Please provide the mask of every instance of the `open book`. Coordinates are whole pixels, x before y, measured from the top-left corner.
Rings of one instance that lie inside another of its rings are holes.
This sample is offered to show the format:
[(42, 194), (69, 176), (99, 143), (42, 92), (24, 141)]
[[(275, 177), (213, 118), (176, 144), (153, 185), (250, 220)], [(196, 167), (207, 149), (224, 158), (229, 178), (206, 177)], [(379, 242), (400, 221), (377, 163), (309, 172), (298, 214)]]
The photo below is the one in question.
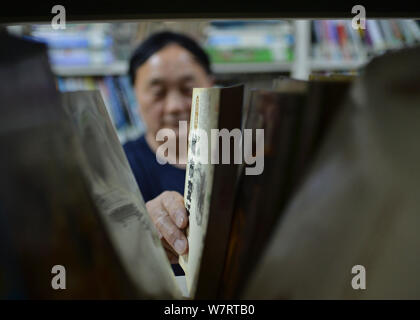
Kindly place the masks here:
[(240, 136), (235, 136), (231, 139), (229, 133), (234, 132), (240, 134), (244, 89), (243, 85), (224, 88), (201, 88), (193, 90), (192, 105), (188, 146), (188, 161), (187, 166), (184, 199), (186, 208), (190, 214), (188, 232), (189, 251), (187, 255), (180, 257), (180, 265), (185, 271), (188, 289), (191, 296), (197, 298), (215, 298), (218, 293), (226, 253), (235, 196), (237, 172), (239, 167), (234, 158), (242, 153)]
[[(0, 59), (0, 77), (9, 85), (0, 87), (0, 99), (8, 103), (2, 105), (0, 111), (1, 130), (0, 135), (1, 147), (8, 152), (0, 158), (0, 168), (2, 175), (0, 186), (0, 225), (1, 229), (0, 272), (5, 280), (1, 293), (13, 298), (62, 299), (180, 298), (181, 294), (174, 275), (159, 238), (146, 210), (145, 205), (124, 153), (99, 92), (79, 92), (60, 94), (56, 88), (44, 45), (5, 35), (0, 35), (5, 48)], [(52, 284), (52, 266), (62, 266), (66, 272), (64, 290), (54, 290)]]
[(106, 109), (99, 91), (81, 91), (63, 93), (63, 104), (74, 124), (76, 135), (83, 151), (80, 158), (84, 174), (89, 184), (91, 195), (100, 213), (107, 231), (120, 259), (132, 282), (138, 290), (140, 296), (160, 298), (165, 297), (169, 298), (180, 297), (180, 293), (172, 270), (154, 226), (147, 212), (143, 199), (131, 170), (129, 164)]
[[(218, 294), (230, 232), (238, 169), (238, 163), (234, 164), (235, 150), (242, 152), (240, 148), (240, 137), (226, 141), (211, 129), (237, 130), (240, 134), (243, 91), (243, 85), (225, 88), (194, 89), (191, 116), (189, 142), (189, 154), (186, 177), (185, 198), (185, 205), (190, 214), (188, 233), (189, 249), (188, 255), (180, 257), (180, 263), (186, 273), (187, 293), (188, 298), (214, 298)], [(99, 210), (107, 231), (123, 265), (135, 287), (147, 296), (181, 298), (181, 292), (153, 225), (147, 213), (145, 205), (100, 95), (97, 91), (63, 93), (63, 101), (65, 109), (74, 123), (75, 132), (84, 153), (80, 155), (82, 168), (89, 185), (91, 195)], [(228, 146), (230, 159), (225, 159), (225, 146)]]

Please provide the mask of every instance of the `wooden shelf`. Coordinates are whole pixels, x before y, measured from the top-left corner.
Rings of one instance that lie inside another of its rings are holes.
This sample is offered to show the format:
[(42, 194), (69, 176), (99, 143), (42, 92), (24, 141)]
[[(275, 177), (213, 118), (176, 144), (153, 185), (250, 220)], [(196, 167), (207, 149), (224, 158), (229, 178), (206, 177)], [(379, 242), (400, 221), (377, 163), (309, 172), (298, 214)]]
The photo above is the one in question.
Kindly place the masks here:
[(107, 65), (100, 65), (78, 66), (70, 66), (66, 67), (62, 66), (52, 66), (53, 72), (58, 76), (95, 76), (116, 75), (120, 75), (128, 73), (128, 65), (125, 61), (120, 61)]
[[(260, 63), (225, 63), (213, 64), (213, 69), (216, 74), (233, 73), (256, 73), (279, 72), (290, 72), (292, 63), (288, 62), (262, 62)], [(108, 65), (76, 66), (67, 67), (57, 66), (53, 66), (53, 72), (58, 76), (94, 76), (117, 75), (127, 74), (128, 70), (128, 64), (125, 62), (116, 62)]]
[(312, 60), (314, 61), (310, 61), (310, 66), (309, 66), (311, 71), (315, 71), (342, 70), (353, 70), (358, 69), (364, 66), (367, 62), (366, 60), (344, 61), (340, 61), (318, 60)]
[(223, 63), (213, 64), (213, 69), (216, 74), (231, 73), (258, 73), (281, 72), (289, 72), (293, 63), (285, 61), (286, 62), (266, 62), (244, 63)]

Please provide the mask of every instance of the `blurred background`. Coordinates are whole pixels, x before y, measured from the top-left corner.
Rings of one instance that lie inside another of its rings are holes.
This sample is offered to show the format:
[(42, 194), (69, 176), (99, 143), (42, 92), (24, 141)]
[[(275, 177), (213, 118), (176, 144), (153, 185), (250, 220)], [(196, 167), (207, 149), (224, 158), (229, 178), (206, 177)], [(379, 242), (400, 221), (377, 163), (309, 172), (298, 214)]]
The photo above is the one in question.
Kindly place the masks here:
[(106, 23), (66, 24), (66, 30), (53, 30), (50, 24), (7, 26), (9, 32), (47, 43), (49, 47), (49, 56), (57, 81), (58, 88), (62, 91), (71, 91), (85, 89), (99, 89), (118, 132), (121, 143), (138, 136), (143, 132), (144, 126), (136, 111), (137, 106), (127, 74), (129, 57), (136, 45), (153, 32), (165, 29), (183, 32), (197, 39), (210, 55), (217, 82), (223, 85), (241, 82), (252, 83), (270, 83), (275, 76), (283, 75), (306, 80), (311, 73), (327, 74), (332, 73), (354, 74), (374, 56), (382, 54), (387, 51), (414, 45), (420, 43), (420, 20), (398, 19), (389, 19), (375, 20), (367, 19), (367, 29), (358, 31), (352, 28), (350, 20), (227, 20), (209, 21), (205, 20), (149, 21), (118, 23)]
[[(372, 58), (394, 50), (420, 45), (420, 20), (406, 19), (368, 19), (365, 31), (353, 29), (351, 20), (299, 20), (295, 19), (287, 20), (226, 20), (182, 19), (184, 20), (162, 21), (121, 22), (103, 23), (67, 23), (65, 30), (54, 30), (49, 23), (37, 24), (10, 25), (6, 27), (10, 33), (26, 38), (48, 44), (48, 56), (55, 78), (56, 87), (63, 92), (98, 89), (104, 101), (121, 143), (135, 139), (144, 132), (145, 126), (137, 111), (138, 105), (128, 75), (128, 63), (132, 52), (138, 44), (152, 33), (163, 30), (171, 30), (184, 33), (196, 39), (209, 54), (217, 85), (230, 85), (240, 83), (256, 88), (270, 88), (275, 80), (282, 76), (290, 77), (295, 79), (308, 80), (310, 76), (315, 74), (326, 75), (330, 74), (357, 75)], [(73, 206), (73, 201), (64, 202), (68, 196), (72, 196), (70, 189), (51, 187), (56, 185), (49, 181), (59, 181), (55, 175), (60, 173), (60, 167), (49, 169), (50, 164), (58, 162), (48, 162), (42, 157), (36, 158), (41, 152), (39, 146), (31, 143), (39, 136), (31, 136), (30, 130), (20, 137), (17, 144), (9, 138), (16, 133), (9, 130), (4, 136), (4, 141), (17, 150), (15, 153), (9, 153), (16, 158), (6, 158), (8, 164), (17, 171), (11, 174), (6, 166), (4, 170), (3, 189), (5, 196), (1, 199), (6, 199), (11, 194), (16, 196), (11, 203), (24, 203), (23, 208), (28, 208), (33, 204), (38, 205), (39, 212), (43, 213), (44, 203), (46, 208), (50, 208), (49, 200), (53, 204), (50, 211), (61, 210), (61, 206), (55, 205), (62, 201), (69, 217), (75, 212), (81, 212), (77, 203)], [(353, 173), (351, 165), (355, 163), (368, 173), (365, 178), (369, 182), (376, 182), (368, 185), (371, 192), (376, 187), (379, 191), (365, 194), (373, 203), (377, 202), (387, 207), (387, 198), (390, 193), (386, 188), (392, 191), (397, 190), (397, 197), (410, 187), (412, 191), (409, 195), (414, 194), (413, 199), (417, 200), (418, 186), (418, 180), (413, 174), (410, 181), (397, 184), (393, 179), (399, 172), (389, 174), (390, 178), (384, 182), (375, 176), (378, 171), (374, 162), (354, 162), (350, 161), (345, 163), (350, 169), (337, 173), (336, 185), (331, 184), (334, 187), (345, 181), (347, 172)], [(376, 88), (380, 94), (372, 93), (374, 105), (402, 106), (406, 105), (412, 107), (416, 102), (414, 95), (407, 94), (408, 98), (399, 91), (400, 87), (396, 86), (394, 91), (383, 90), (389, 83), (388, 79), (396, 79), (395, 83), (400, 84), (396, 73), (397, 69), (391, 64), (386, 70), (388, 78), (382, 82), (378, 81)], [(407, 117), (396, 117), (396, 122), (389, 126), (390, 130), (384, 130), (389, 127), (380, 127), (379, 133), (388, 132), (394, 138), (389, 141), (396, 141), (400, 137), (399, 130), (405, 126), (401, 119), (419, 119), (412, 115), (417, 115), (411, 109), (403, 115)], [(384, 155), (402, 154), (407, 156), (412, 150), (402, 143), (397, 146), (384, 144)], [(330, 187), (331, 178), (327, 175), (322, 177), (323, 185), (316, 190), (327, 195), (326, 202), (334, 200), (341, 204), (339, 197), (329, 199), (328, 189), (334, 196), (334, 188)], [(410, 202), (404, 198), (400, 199), (391, 197), (390, 201), (400, 202), (413, 212), (418, 213), (415, 201)], [(27, 205), (21, 200), (18, 191), (27, 192), (36, 190)], [(4, 73), (3, 93), (14, 92), (8, 87), (6, 82), (10, 80), (10, 74)], [(14, 264), (7, 264), (9, 274), (16, 274), (17, 284), (19, 271)], [(84, 189), (71, 190), (78, 193), (73, 198), (82, 201), (85, 194)], [(0, 233), (8, 239), (10, 231), (5, 222), (0, 224), (4, 228)], [(388, 159), (383, 159), (375, 155), (375, 160), (379, 163), (378, 167), (382, 168), (379, 160), (384, 160), (383, 168), (388, 168)], [(416, 234), (416, 230), (411, 233), (405, 232), (408, 228), (400, 228), (396, 235), (406, 234), (410, 236)], [(0, 258), (5, 257), (4, 262), (10, 260), (10, 253), (4, 250), (0, 254)], [(408, 172), (410, 167), (402, 161), (395, 161), (397, 169), (406, 166)], [(377, 149), (372, 147), (366, 148), (368, 156), (383, 147), (381, 144)], [(100, 283), (101, 279), (108, 278), (105, 267), (105, 271), (95, 278)], [(366, 129), (359, 137), (371, 138), (372, 133)], [(38, 162), (33, 164), (29, 157), (21, 156), (33, 153)], [(372, 227), (372, 235), (379, 238), (382, 234)], [(24, 176), (34, 183), (27, 185), (21, 182)], [(381, 119), (394, 119), (394, 114), (387, 113)], [(408, 133), (402, 141), (416, 141)], [(396, 92), (402, 94), (394, 100), (388, 98)], [(53, 239), (51, 243), (55, 244), (55, 235), (46, 234), (46, 238)], [(353, 193), (349, 191), (344, 194), (351, 202)], [(414, 93), (418, 92), (418, 86), (413, 85), (405, 88), (413, 89)], [(37, 217), (32, 210), (27, 210), (35, 222)], [(26, 242), (27, 238), (23, 236), (23, 244), (33, 243), (33, 238)], [(47, 145), (44, 140), (39, 139), (40, 143), (47, 150)], [(23, 99), (20, 103), (24, 106), (32, 105)], [(8, 103), (3, 101), (5, 112), (7, 116)], [(417, 131), (408, 126), (408, 131), (414, 135)], [(48, 127), (43, 132), (47, 138), (50, 132)], [(419, 264), (409, 263), (408, 267), (416, 268)], [(0, 213), (5, 212), (3, 202), (0, 207)], [(337, 212), (347, 212), (337, 205)], [(8, 181), (14, 181), (13, 189), (8, 185)], [(91, 261), (99, 261), (100, 266), (107, 266), (99, 260), (91, 259)], [(17, 82), (23, 89), (27, 83)], [(417, 164), (412, 167), (414, 172), (418, 172)], [(21, 166), (26, 170), (19, 177)], [(50, 197), (50, 190), (59, 190)], [(370, 201), (367, 206), (361, 208), (368, 212)], [(27, 78), (31, 81), (35, 74), (30, 74)], [(313, 198), (318, 200), (319, 194), (315, 192)], [(44, 248), (42, 242), (37, 239), (40, 248)], [(17, 293), (12, 291), (11, 296), (20, 294), (20, 288)], [(418, 296), (418, 285), (413, 292)], [(69, 178), (68, 186), (75, 182)], [(65, 239), (67, 234), (63, 233), (62, 237), (57, 239)], [(336, 93), (336, 90), (330, 90), (327, 94)], [(0, 274), (0, 294), (2, 289), (1, 276)], [(32, 224), (26, 224), (27, 229), (32, 228)], [(7, 118), (3, 116), (3, 122), (7, 124)], [(370, 225), (366, 223), (366, 235)], [(32, 262), (39, 258), (31, 256)], [(302, 264), (306, 273), (307, 264)], [(18, 108), (15, 114), (22, 114)], [(357, 191), (366, 189), (360, 188), (353, 188)], [(409, 71), (415, 69), (410, 64)], [(7, 249), (12, 248), (14, 244), (10, 241), (11, 245)], [(396, 112), (403, 109), (395, 107)], [(323, 226), (329, 224), (322, 220)], [(394, 159), (390, 155), (390, 164)], [(400, 239), (412, 239), (407, 236)], [(39, 226), (43, 227), (42, 222), (41, 218)], [(12, 180), (16, 175), (20, 178)], [(379, 113), (379, 108), (373, 110)], [(43, 263), (49, 263), (47, 258)], [(38, 281), (38, 276), (32, 278)], [(51, 88), (55, 89), (52, 81)], [(417, 127), (415, 120), (413, 127)], [(24, 210), (17, 210), (25, 214)], [(96, 244), (102, 245), (99, 240)], [(298, 264), (289, 264), (293, 267)], [(414, 61), (419, 61), (416, 56)], [(371, 211), (376, 214), (376, 209)], [(382, 224), (377, 224), (380, 229)], [(103, 259), (108, 259), (104, 254)], [(26, 137), (32, 137), (26, 141)], [(319, 246), (322, 250), (325, 246)], [(365, 89), (370, 90), (373, 86)], [(49, 198), (44, 197), (47, 193)], [(35, 149), (28, 148), (29, 145)], [(376, 133), (376, 129), (371, 132)], [(383, 199), (379, 197), (385, 195)], [(62, 254), (66, 254), (65, 249)], [(272, 277), (267, 280), (272, 281)], [(356, 221), (354, 225), (360, 222)]]

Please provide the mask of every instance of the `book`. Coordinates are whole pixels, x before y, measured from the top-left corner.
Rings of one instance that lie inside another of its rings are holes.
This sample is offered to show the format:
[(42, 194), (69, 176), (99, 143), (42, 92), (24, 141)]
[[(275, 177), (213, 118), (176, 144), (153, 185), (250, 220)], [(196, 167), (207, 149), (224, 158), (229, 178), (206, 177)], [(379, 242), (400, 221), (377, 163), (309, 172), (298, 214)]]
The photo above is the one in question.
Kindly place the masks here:
[(382, 34), (380, 30), (379, 25), (377, 20), (369, 20), (369, 18), (366, 22), (367, 24), (367, 28), (368, 28), (373, 41), (373, 45), (374, 49), (380, 52), (384, 51), (386, 48), (386, 44), (383, 38)]
[[(0, 77), (8, 82), (8, 86), (0, 88), (0, 98), (9, 102), (0, 108), (1, 120), (0, 139), (1, 147), (9, 150), (0, 160), (0, 168), (3, 178), (0, 183), (0, 200), (2, 204), (0, 212), (1, 227), (0, 272), (3, 280), (1, 296), (5, 298), (34, 299), (101, 299), (172, 298), (181, 296), (172, 270), (156, 231), (148, 215), (140, 193), (99, 92), (95, 91), (65, 93), (62, 98), (57, 90), (49, 63), (45, 46), (9, 36), (0, 35), (1, 41), (7, 46), (0, 57)], [(52, 283), (54, 266), (62, 266), (66, 271), (65, 290), (54, 290)]]
[(296, 160), (295, 188), (298, 188), (302, 180), (312, 165), (312, 161), (316, 155), (331, 126), (335, 121), (337, 114), (339, 114), (343, 103), (349, 93), (350, 88), (356, 76), (350, 75), (333, 74), (327, 75), (319, 75), (311, 74), (309, 77), (307, 95), (307, 101), (302, 118), (302, 127), (298, 141), (299, 150)]
[(147, 297), (171, 297), (180, 296), (175, 283), (175, 278), (155, 228), (147, 212), (145, 204), (122, 147), (119, 141), (99, 91), (81, 91), (63, 93), (63, 104), (74, 124), (76, 135), (82, 147), (83, 153), (82, 168), (89, 185), (91, 195), (98, 208), (112, 242), (127, 272), (138, 290)]
[(58, 77), (57, 78), (59, 90), (63, 92), (85, 90), (92, 90), (99, 89), (101, 93), (113, 123), (116, 127), (121, 144), (128, 140), (137, 138), (145, 129), (144, 125), (138, 114), (138, 105), (131, 85), (127, 76), (118, 76), (96, 77), (87, 76), (85, 77)]
[(218, 295), (225, 299), (238, 298), (244, 284), (259, 257), (260, 253), (270, 235), (272, 227), (280, 214), (285, 201), (288, 197), (291, 190), (292, 169), (295, 161), (297, 138), (300, 125), (301, 114), (306, 101), (306, 83), (302, 81), (285, 81), (281, 86), (277, 83), (277, 88), (272, 90), (253, 90), (251, 105), (245, 126), (245, 130), (252, 130), (255, 138), (256, 130), (264, 130), (264, 141), (253, 140), (253, 148), (256, 154), (259, 147), (263, 143), (264, 171), (258, 175), (246, 175), (244, 166), (240, 176), (235, 206), (228, 251), (223, 276), (223, 287)]
[(128, 76), (120, 76), (119, 75), (118, 80), (122, 89), (123, 90), (128, 101), (129, 109), (132, 119), (133, 122), (136, 128), (140, 131), (144, 131), (144, 125), (141, 120), (138, 111), (138, 104), (134, 94), (133, 88), (132, 87)]
[[(236, 130), (240, 132), (244, 87), (242, 85), (226, 88), (193, 88), (192, 105), (188, 143), (188, 158), (185, 187), (184, 200), (186, 208), (189, 213), (189, 224), (187, 232), (189, 247), (188, 254), (179, 257), (179, 263), (184, 270), (188, 289), (190, 296), (198, 299), (213, 298), (218, 294), (230, 230), (238, 165), (234, 160), (235, 148), (240, 148), (240, 141), (235, 138), (228, 141), (229, 151), (218, 152), (222, 150), (219, 137), (213, 137), (212, 130), (217, 129)], [(214, 149), (210, 140), (219, 141), (219, 147)], [(231, 160), (225, 163), (224, 158), (228, 154)], [(208, 140), (202, 133), (206, 133)]]
[[(130, 283), (104, 228), (93, 199), (89, 195), (89, 189), (79, 166), (78, 149), (69, 120), (60, 104), (60, 99), (49, 64), (45, 45), (23, 40), (9, 35), (0, 34), (0, 38), (5, 47), (0, 56), (0, 77), (3, 82), (7, 81), (8, 87), (0, 86), (0, 100), (9, 102), (0, 106), (0, 146), (7, 151), (0, 159), (0, 169), (3, 177), (0, 183), (0, 210), (1, 246), (0, 251), (1, 297), (15, 299), (121, 299), (135, 296), (136, 290)], [(64, 290), (53, 290), (52, 285), (52, 268), (57, 265), (64, 266), (68, 274)]]
[(118, 131), (124, 128), (127, 124), (127, 120), (125, 117), (124, 111), (122, 105), (123, 102), (119, 100), (118, 93), (114, 83), (113, 77), (111, 76), (105, 76), (104, 79), (104, 83), (108, 90), (109, 97), (113, 117), (115, 121), (115, 125)]
[(315, 156), (319, 146), (340, 108), (341, 103), (345, 97), (350, 86), (353, 77), (333, 75), (335, 76), (312, 76), (310, 81), (295, 80), (284, 77), (276, 80), (273, 84), (273, 90), (254, 90), (253, 99), (245, 128), (263, 128), (265, 133), (264, 146), (264, 170), (260, 176), (247, 176), (242, 171), (238, 189), (227, 260), (224, 271), (224, 287), (220, 297), (231, 299), (239, 298), (255, 265), (269, 240), (273, 227), (282, 218), (282, 213), (293, 195), (299, 188), (312, 164), (312, 160)]
[[(34, 246), (22, 244), (22, 255), (30, 266), (38, 262), (37, 272), (57, 259), (72, 271), (71, 284), (77, 278), (77, 287), (68, 288), (66, 298), (182, 298), (178, 286), (128, 164), (103, 100), (99, 91), (78, 91), (62, 93), (61, 100), (55, 87), (51, 86), (48, 98), (33, 99), (29, 114), (41, 122), (34, 127), (45, 130), (43, 136), (37, 135), (35, 130), (29, 130), (22, 137), (23, 148), (31, 161), (28, 170), (20, 173), (26, 157), (19, 157), (21, 148), (13, 159), (16, 164), (15, 175), (3, 181), (2, 194), (6, 209), (37, 213), (39, 229), (32, 230), (29, 236), (45, 241), (44, 248), (64, 248), (67, 256), (52, 254), (40, 263), (33, 256)], [(181, 265), (185, 268), (189, 299), (222, 297), (235, 287), (225, 277), (227, 270), (237, 274), (236, 283), (242, 286), (248, 282), (231, 260), (231, 244), (239, 239), (243, 242), (239, 248), (247, 248), (243, 265), (250, 266), (258, 261), (257, 251), (263, 248), (287, 199), (292, 191), (296, 174), (294, 161), (299, 158), (299, 147), (306, 102), (307, 82), (287, 79), (274, 83), (274, 90), (258, 90), (253, 92), (245, 129), (266, 128), (266, 171), (260, 176), (240, 175), (238, 162), (223, 163), (224, 155), (216, 157), (210, 143), (205, 145), (198, 130), (202, 129), (212, 138), (211, 129), (241, 130), (244, 87), (195, 89), (193, 93), (189, 141), (189, 157), (186, 180), (185, 201), (190, 217), (188, 236), (190, 247), (188, 255), (180, 258)], [(15, 203), (23, 196), (18, 191), (16, 181), (30, 182), (32, 173), (39, 179), (37, 183), (28, 183), (27, 195), (34, 191), (36, 197), (24, 204)], [(28, 284), (34, 297), (50, 297), (63, 298), (58, 293), (45, 288), (46, 282)], [(48, 242), (49, 233), (44, 230), (46, 219), (58, 219), (59, 230), (64, 231), (60, 237)], [(251, 230), (250, 234), (237, 233), (237, 223), (241, 223), (241, 212), (234, 209), (239, 208), (248, 213), (244, 230)], [(234, 159), (238, 139), (228, 142), (230, 159)], [(201, 163), (199, 157), (206, 149), (209, 159), (218, 159), (218, 163)], [(16, 196), (7, 200), (6, 184), (12, 185)], [(50, 118), (51, 127), (44, 127), (46, 110), (56, 115)], [(5, 117), (3, 131), (16, 122), (13, 117)], [(14, 108), (14, 116), (27, 117), (22, 108)], [(46, 163), (40, 151), (56, 157)], [(14, 243), (7, 232), (3, 232), (4, 243)], [(48, 210), (49, 193), (53, 194), (54, 205)], [(8, 137), (14, 134), (22, 125), (17, 125)], [(35, 272), (25, 276), (34, 281)], [(38, 139), (45, 139), (49, 144), (39, 143)], [(59, 218), (64, 209), (66, 219)], [(45, 87), (45, 80), (36, 82)], [(268, 185), (272, 188), (272, 192), (265, 191)], [(256, 190), (257, 194), (249, 194), (250, 190)], [(43, 238), (36, 234), (42, 230)], [(44, 281), (49, 279), (45, 276), (39, 279)], [(100, 283), (105, 277), (108, 282)], [(33, 144), (36, 148), (28, 149)]]
[[(420, 297), (418, 272), (420, 260), (414, 253), (420, 244), (418, 225), (420, 220), (418, 198), (419, 179), (418, 164), (420, 156), (415, 137), (420, 134), (418, 125), (420, 98), (418, 69), (420, 48), (416, 47), (385, 54), (372, 60), (354, 82), (331, 129), (327, 135), (307, 179), (292, 199), (281, 222), (277, 224), (269, 245), (253, 274), (241, 298), (250, 299), (416, 299)], [(365, 271), (365, 286), (361, 286), (363, 279), (361, 270)]]

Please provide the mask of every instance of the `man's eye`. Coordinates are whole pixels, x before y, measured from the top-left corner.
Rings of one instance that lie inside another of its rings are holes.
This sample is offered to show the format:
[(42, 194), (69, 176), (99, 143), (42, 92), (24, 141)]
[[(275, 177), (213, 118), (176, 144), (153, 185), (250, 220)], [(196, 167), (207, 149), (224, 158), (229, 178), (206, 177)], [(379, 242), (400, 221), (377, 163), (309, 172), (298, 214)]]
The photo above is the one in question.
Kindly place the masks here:
[(154, 91), (153, 92), (153, 96), (156, 98), (160, 98), (164, 97), (165, 92), (163, 91), (165, 90), (156, 90)]
[(193, 88), (191, 87), (185, 87), (183, 88), (182, 89), (182, 93), (185, 95), (192, 95)]

